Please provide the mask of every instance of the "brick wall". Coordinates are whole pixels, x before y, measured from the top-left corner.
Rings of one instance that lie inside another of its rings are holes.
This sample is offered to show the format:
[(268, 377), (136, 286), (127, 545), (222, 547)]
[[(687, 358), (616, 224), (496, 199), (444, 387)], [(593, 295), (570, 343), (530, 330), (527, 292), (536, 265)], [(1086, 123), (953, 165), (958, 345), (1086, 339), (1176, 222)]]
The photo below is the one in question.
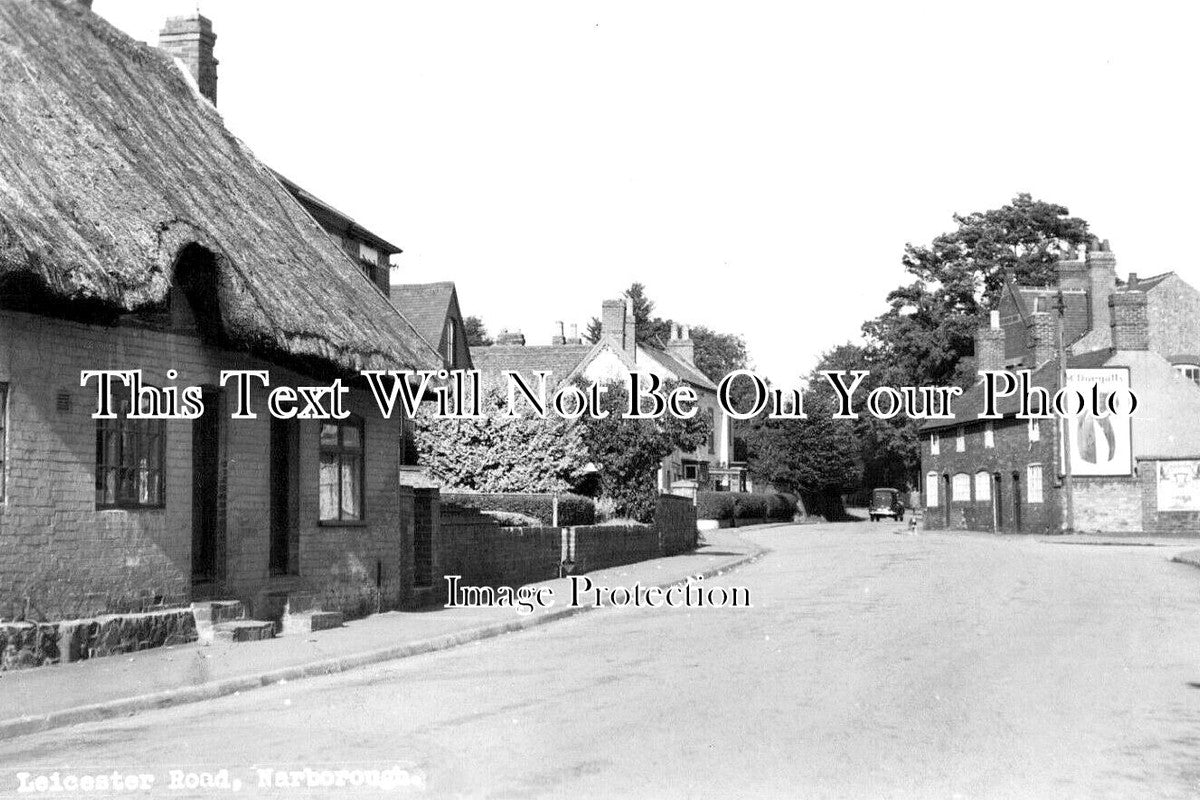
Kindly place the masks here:
[[(938, 505), (924, 508), (924, 524), (927, 529), (960, 529), (989, 531), (994, 529), (993, 497), (1000, 491), (1000, 531), (1041, 533), (1057, 529), (1058, 521), (1054, 449), (1055, 426), (1049, 421), (1040, 422), (1040, 441), (1030, 442), (1027, 420), (1004, 419), (993, 422), (993, 448), (985, 445), (985, 422), (976, 421), (964, 425), (965, 450), (956, 452), (956, 428), (944, 428), (939, 431), (939, 455), (932, 455), (928, 431), (922, 436), (922, 503), (927, 495), (928, 472), (933, 471), (938, 479)], [(1043, 502), (1028, 502), (1028, 466), (1035, 463), (1042, 464)], [(968, 500), (953, 500), (951, 493), (954, 474), (964, 473), (970, 476)], [(982, 470), (989, 475), (989, 500), (978, 500), (975, 475)], [(999, 485), (995, 479), (997, 473), (1000, 477)]]
[(1150, 348), (1167, 358), (1177, 355), (1200, 355), (1200, 292), (1175, 275), (1166, 278), (1149, 292), (1147, 312), (1148, 317)]
[(501, 526), (488, 516), (474, 509), (448, 503), (434, 504), (438, 522), (435, 548), (437, 555), (435, 570), (440, 596), (444, 596), (444, 575), (462, 575), (461, 585), (498, 586), (515, 586), (558, 578), (562, 562), (566, 561), (573, 572), (580, 573), (684, 552), (695, 547), (697, 538), (694, 506), (685, 498), (662, 496), (654, 525), (604, 525), (561, 528), (549, 527), (514, 528)]
[[(220, 369), (269, 369), (274, 386), (321, 383), (245, 355), (206, 348), (196, 338), (140, 328), (87, 325), (14, 312), (0, 313), (0, 380), (10, 383), (7, 494), (0, 511), (0, 617), (11, 616), (32, 592), (44, 617), (69, 617), (137, 607), (154, 601), (183, 602), (191, 597), (192, 462), (192, 421), (166, 421), (165, 508), (98, 511), (95, 500), (96, 423), (90, 416), (95, 404), (95, 382), (80, 388), (79, 370), (142, 368), (146, 382), (165, 387), (168, 368), (180, 371), (175, 385), (217, 384)], [(260, 415), (256, 420), (231, 420), (223, 407), (225, 473), (223, 595), (255, 604), (264, 592), (305, 592), (352, 604), (365, 595), (387, 609), (404, 600), (404, 517), (397, 487), (399, 419), (383, 420), (366, 392), (352, 391), (347, 407), (364, 417), (366, 443), (365, 522), (354, 525), (323, 525), (318, 522), (319, 422), (311, 419), (299, 422), (299, 576), (270, 576), (270, 417), (265, 410), (265, 389), (251, 393)], [(58, 394), (70, 395), (69, 411), (58, 411)]]

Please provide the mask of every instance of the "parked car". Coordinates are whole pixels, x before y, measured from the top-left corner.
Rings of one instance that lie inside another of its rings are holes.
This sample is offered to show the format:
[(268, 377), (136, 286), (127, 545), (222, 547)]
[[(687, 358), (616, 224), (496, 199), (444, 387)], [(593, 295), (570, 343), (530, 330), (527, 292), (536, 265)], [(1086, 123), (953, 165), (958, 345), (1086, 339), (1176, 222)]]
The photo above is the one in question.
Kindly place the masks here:
[(890, 518), (896, 521), (903, 521), (905, 511), (905, 507), (900, 498), (900, 491), (892, 488), (875, 488), (872, 492), (871, 500), (868, 511), (872, 522), (885, 518)]

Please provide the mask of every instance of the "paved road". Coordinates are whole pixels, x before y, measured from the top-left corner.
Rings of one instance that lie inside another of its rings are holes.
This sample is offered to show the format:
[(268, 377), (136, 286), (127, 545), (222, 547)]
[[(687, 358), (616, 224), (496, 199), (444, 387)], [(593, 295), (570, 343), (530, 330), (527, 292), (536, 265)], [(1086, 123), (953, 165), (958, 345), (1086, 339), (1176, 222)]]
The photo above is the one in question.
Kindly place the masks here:
[(979, 535), (896, 535), (897, 526), (864, 524), (770, 529), (754, 535), (774, 553), (717, 581), (750, 589), (753, 609), (608, 609), (488, 642), (342, 675), (269, 688), (212, 702), (0, 742), (0, 791), (16, 786), (14, 772), (89, 774), (116, 769), (157, 775), (155, 796), (186, 796), (161, 789), (171, 769), (228, 769), (244, 783), (241, 796), (375, 796), (364, 790), (257, 789), (254, 766), (293, 769), (402, 767), (424, 780), (424, 789), (394, 789), (388, 796), (1079, 798), (1200, 797), (1200, 570), (1167, 561), (1178, 548), (1085, 546)]

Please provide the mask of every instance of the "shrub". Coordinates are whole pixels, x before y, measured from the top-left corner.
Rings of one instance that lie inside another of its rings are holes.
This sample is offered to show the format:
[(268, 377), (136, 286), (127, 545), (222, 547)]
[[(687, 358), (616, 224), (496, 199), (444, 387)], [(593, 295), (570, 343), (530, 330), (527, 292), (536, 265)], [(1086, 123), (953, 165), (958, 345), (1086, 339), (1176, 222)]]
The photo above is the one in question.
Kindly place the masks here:
[(710, 520), (755, 519), (792, 520), (797, 508), (795, 501), (787, 495), (731, 492), (700, 492), (697, 496), (697, 518)]
[[(482, 511), (509, 512), (532, 518), (542, 525), (551, 525), (553, 518), (553, 494), (491, 494), (445, 493), (440, 496), (443, 502), (469, 507)], [(558, 494), (559, 502), (559, 515), (558, 522), (560, 526), (590, 525), (596, 523), (595, 503), (589, 498), (569, 493)]]

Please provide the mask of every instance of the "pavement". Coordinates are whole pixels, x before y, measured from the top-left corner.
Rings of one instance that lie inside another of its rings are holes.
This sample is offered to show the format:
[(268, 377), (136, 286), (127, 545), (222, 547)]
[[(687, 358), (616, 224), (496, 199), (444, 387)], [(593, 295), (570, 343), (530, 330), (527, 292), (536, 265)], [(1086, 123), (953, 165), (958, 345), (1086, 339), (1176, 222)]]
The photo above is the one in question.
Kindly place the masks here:
[[(261, 642), (190, 644), (28, 670), (0, 672), (0, 739), (71, 725), (236, 694), (272, 684), (340, 672), (368, 665), (450, 648), (555, 621), (590, 609), (562, 604), (522, 615), (509, 608), (437, 608), (405, 612), (387, 612), (348, 622), (344, 627), (303, 635), (289, 635)], [(598, 584), (669, 586), (696, 575), (713, 576), (761, 556), (765, 550), (741, 537), (753, 528), (704, 532), (704, 544), (694, 552), (588, 573)], [(567, 578), (539, 583), (555, 590), (556, 598), (568, 597)]]

